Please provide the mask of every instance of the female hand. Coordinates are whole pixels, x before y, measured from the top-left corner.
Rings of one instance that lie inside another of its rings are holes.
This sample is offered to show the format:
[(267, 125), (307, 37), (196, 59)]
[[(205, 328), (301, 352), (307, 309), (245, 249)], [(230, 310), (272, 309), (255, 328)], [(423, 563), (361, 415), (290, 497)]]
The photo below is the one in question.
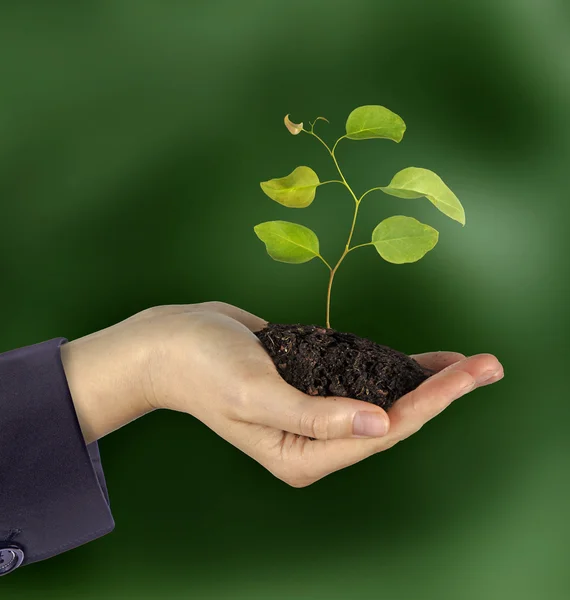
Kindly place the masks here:
[(482, 354), (466, 358), (459, 353), (437, 352), (413, 356), (421, 364), (438, 372), (415, 390), (398, 400), (388, 413), (375, 405), (354, 399), (308, 396), (284, 381), (254, 333), (266, 325), (264, 320), (236, 307), (221, 302), (208, 302), (200, 304), (156, 307), (142, 312), (112, 327), (62, 346), (62, 359), (84, 436), (89, 443), (143, 414), (158, 408), (167, 408), (192, 414), (225, 439), (257, 461), (277, 477), (295, 487), (304, 487), (331, 473), (391, 447), (414, 433), (456, 399), (477, 387), (498, 381), (503, 375), (502, 367), (494, 355)]

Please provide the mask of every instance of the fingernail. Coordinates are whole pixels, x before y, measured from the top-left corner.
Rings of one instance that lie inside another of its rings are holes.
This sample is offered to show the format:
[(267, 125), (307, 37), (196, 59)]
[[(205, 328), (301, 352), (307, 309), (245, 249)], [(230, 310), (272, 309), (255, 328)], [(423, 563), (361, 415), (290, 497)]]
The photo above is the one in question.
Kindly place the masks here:
[(353, 421), (353, 435), (364, 437), (382, 437), (388, 432), (389, 424), (385, 416), (374, 412), (357, 412)]
[(489, 375), (485, 380), (482, 376), (481, 380), (482, 379), (479, 383), (479, 385), (488, 385), (494, 383), (498, 381), (504, 377), (504, 372), (502, 368), (501, 368), (491, 373), (489, 371)]
[(477, 384), (482, 385), (488, 383), (496, 377), (498, 377), (502, 370), (501, 368), (497, 369), (491, 369), (486, 371), (477, 378)]

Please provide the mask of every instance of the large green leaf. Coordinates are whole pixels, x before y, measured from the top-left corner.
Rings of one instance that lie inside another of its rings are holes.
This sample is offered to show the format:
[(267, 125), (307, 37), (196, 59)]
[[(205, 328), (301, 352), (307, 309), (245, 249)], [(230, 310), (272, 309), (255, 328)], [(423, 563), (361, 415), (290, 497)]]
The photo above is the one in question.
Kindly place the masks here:
[(465, 226), (465, 213), (462, 205), (455, 195), (436, 173), (426, 169), (413, 167), (409, 167), (397, 173), (392, 180), (389, 186), (380, 188), (387, 194), (403, 198), (418, 198), (424, 196), (434, 204), (438, 209), (449, 217)]
[(366, 105), (355, 109), (350, 114), (346, 123), (347, 138), (355, 140), (378, 138), (390, 139), (398, 143), (402, 140), (406, 127), (405, 123), (399, 116), (383, 106), (373, 105)]
[(320, 183), (319, 177), (311, 168), (304, 166), (299, 166), (290, 174), (282, 178), (272, 179), (268, 181), (260, 183), (261, 188), (267, 196), (279, 203), (287, 207), (298, 208), (303, 208), (309, 206), (315, 198), (316, 189)]
[(403, 216), (395, 216), (383, 220), (374, 230), (372, 236), (372, 242), (381, 256), (388, 262), (398, 264), (415, 262), (420, 259), (437, 244), (439, 234), (435, 229), (418, 221), (414, 218)]
[(319, 242), (318, 238), (314, 232), (308, 228), (298, 224), (284, 221), (272, 221), (259, 224), (254, 227), (255, 234), (265, 243), (268, 254), (277, 261), (294, 264), (299, 264), (307, 262), (319, 255)]

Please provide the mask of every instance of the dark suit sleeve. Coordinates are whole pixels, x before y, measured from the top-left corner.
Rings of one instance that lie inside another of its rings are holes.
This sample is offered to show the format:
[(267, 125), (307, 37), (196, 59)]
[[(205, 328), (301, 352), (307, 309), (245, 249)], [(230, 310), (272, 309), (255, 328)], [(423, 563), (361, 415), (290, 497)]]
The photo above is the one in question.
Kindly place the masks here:
[(85, 445), (60, 357), (60, 346), (68, 340), (59, 338), (31, 346), (0, 354), (0, 575), (9, 573), (20, 563), (27, 564), (48, 558), (83, 544), (110, 532), (114, 526), (97, 444)]

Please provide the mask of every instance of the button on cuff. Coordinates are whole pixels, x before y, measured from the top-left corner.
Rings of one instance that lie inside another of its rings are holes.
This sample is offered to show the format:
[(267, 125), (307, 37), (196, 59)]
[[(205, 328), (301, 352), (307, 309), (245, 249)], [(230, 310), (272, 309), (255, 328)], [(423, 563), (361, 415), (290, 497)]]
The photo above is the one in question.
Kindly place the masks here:
[(24, 551), (18, 545), (11, 543), (4, 543), (0, 542), (0, 576), (2, 576), (12, 572), (16, 569), (23, 563), (25, 556)]

